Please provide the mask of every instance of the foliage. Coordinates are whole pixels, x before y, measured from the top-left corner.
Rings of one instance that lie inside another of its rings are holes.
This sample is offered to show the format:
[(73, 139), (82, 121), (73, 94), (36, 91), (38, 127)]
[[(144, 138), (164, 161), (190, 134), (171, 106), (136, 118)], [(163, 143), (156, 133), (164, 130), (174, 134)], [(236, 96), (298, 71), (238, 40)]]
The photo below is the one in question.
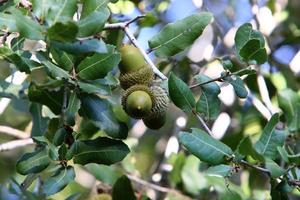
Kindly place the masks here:
[[(0, 5), (0, 32), (1, 36), (0, 57), (0, 97), (10, 98), (11, 103), (0, 119), (0, 123), (22, 130), (25, 134), (29, 132), (35, 148), (26, 148), (22, 155), (12, 154), (17, 173), (5, 178), (0, 186), (0, 199), (179, 199), (260, 199), (265, 192), (273, 199), (299, 199), (299, 168), (300, 160), (299, 147), (300, 113), (299, 77), (292, 69), (276, 60), (276, 50), (287, 44), (293, 45), (299, 33), (300, 25), (289, 17), (285, 22), (294, 25), (294, 34), (288, 37), (274, 29), (274, 35), (263, 33), (258, 16), (254, 15), (256, 26), (246, 22), (237, 27), (232, 48), (226, 46), (218, 16), (205, 5), (203, 9), (170, 23), (165, 23), (163, 11), (170, 1), (147, 1), (103, 0), (25, 1), (5, 0)], [(121, 89), (118, 78), (120, 73), (117, 67), (121, 61), (120, 48), (125, 43), (133, 43), (141, 52), (156, 76), (153, 82), (166, 90), (173, 105), (169, 108), (166, 124), (161, 130), (141, 130), (139, 121), (129, 118), (120, 105)], [(205, 41), (210, 29), (217, 41), (210, 45), (215, 49), (210, 58), (197, 63), (190, 54), (198, 40)], [(137, 34), (146, 27), (161, 27), (148, 41), (149, 48), (146, 52), (136, 39), (130, 26), (133, 22), (138, 26)], [(139, 12), (145, 7), (154, 7), (153, 11), (132, 20), (122, 19), (123, 9), (131, 6)], [(98, 193), (79, 184), (79, 179), (86, 178), (84, 173), (89, 173), (88, 179), (98, 180), (101, 184), (96, 185)], [(229, 95), (224, 88), (230, 88), (236, 101), (231, 105), (226, 104), (223, 97)], [(217, 123), (225, 112), (231, 120), (230, 128)], [(181, 146), (170, 155), (167, 150), (174, 138)], [(276, 45), (273, 40), (276, 34), (282, 35), (282, 42)], [(16, 74), (22, 74), (24, 81), (17, 83), (13, 81)], [(0, 151), (15, 149), (5, 144), (0, 144)], [(217, 65), (214, 76), (205, 72)], [(272, 10), (276, 0), (265, 4)], [(222, 132), (219, 127), (227, 133), (219, 137), (215, 130)], [(155, 153), (156, 143), (164, 149)], [(263, 177), (256, 180), (258, 184), (253, 181), (255, 175)], [(150, 189), (154, 190), (154, 196), (146, 192)], [(27, 137), (19, 135), (20, 143)], [(156, 66), (149, 58), (156, 58)], [(0, 137), (2, 143), (10, 139)], [(172, 167), (164, 170), (165, 163)], [(166, 74), (168, 78), (161, 75), (158, 70)], [(257, 191), (257, 185), (265, 185)], [(0, 171), (5, 167), (0, 162)], [(249, 1), (256, 8), (255, 1)], [(155, 176), (163, 176), (158, 181)], [(288, 6), (293, 5), (294, 1), (290, 1)], [(154, 180), (148, 182), (149, 177)]]

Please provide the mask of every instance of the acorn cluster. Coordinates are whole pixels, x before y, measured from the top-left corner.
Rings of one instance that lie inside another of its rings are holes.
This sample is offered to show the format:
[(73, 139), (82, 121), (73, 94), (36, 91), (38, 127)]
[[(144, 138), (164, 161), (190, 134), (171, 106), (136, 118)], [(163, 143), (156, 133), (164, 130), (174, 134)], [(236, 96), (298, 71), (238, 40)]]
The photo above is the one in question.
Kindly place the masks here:
[(125, 91), (122, 97), (122, 104), (123, 108), (128, 115), (133, 118), (138, 119), (142, 119), (144, 123), (148, 128), (153, 129), (157, 129), (161, 128), (164, 124), (166, 119), (166, 112), (168, 108), (169, 100), (166, 92), (162, 87), (153, 85), (154, 74), (151, 68), (146, 64), (143, 56), (137, 48), (131, 45), (125, 45), (120, 49), (121, 57), (121, 61), (119, 67), (121, 73), (119, 78), (121, 86)]

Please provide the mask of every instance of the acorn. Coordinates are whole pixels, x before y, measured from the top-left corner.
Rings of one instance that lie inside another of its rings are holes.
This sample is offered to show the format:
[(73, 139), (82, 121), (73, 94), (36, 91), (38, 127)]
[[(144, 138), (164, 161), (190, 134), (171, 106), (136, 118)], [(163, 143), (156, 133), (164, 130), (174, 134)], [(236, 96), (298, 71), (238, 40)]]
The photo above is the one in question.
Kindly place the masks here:
[(152, 88), (151, 86), (151, 91), (154, 96), (154, 106), (153, 106), (149, 115), (143, 118), (143, 121), (146, 126), (151, 129), (157, 129), (161, 128), (164, 124), (166, 120), (166, 112), (168, 108), (169, 100), (167, 93), (164, 89), (158, 86), (153, 86)]
[(119, 65), (119, 68), (121, 72), (119, 79), (120, 81), (121, 87), (126, 90), (127, 89), (134, 85), (146, 85), (148, 86), (151, 82), (153, 80), (154, 74), (151, 68), (146, 64), (143, 56), (137, 48), (131, 45), (125, 45), (120, 49), (121, 57), (121, 61)]
[(165, 123), (166, 119), (166, 115), (165, 113), (159, 116), (150, 117), (143, 119), (143, 122), (148, 128), (156, 130), (161, 128)]
[(122, 104), (123, 108), (128, 115), (133, 118), (140, 119), (146, 116), (148, 116), (151, 111), (153, 107), (154, 97), (152, 93), (148, 87), (143, 85), (135, 85), (126, 90), (122, 97)]
[(134, 71), (136, 71), (143, 67), (145, 65), (145, 61), (143, 56), (139, 50), (139, 49), (135, 47), (132, 45), (124, 45), (124, 46), (120, 48), (121, 60), (119, 66), (121, 73), (128, 73)]

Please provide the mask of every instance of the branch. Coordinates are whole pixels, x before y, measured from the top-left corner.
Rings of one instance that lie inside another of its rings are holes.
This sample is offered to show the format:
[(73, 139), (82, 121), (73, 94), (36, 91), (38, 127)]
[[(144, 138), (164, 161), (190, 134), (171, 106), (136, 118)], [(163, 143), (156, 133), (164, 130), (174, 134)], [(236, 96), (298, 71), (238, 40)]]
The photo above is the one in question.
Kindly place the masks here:
[(27, 133), (23, 131), (21, 131), (17, 129), (12, 128), (8, 126), (0, 126), (0, 133), (3, 133), (7, 135), (12, 136), (19, 139), (25, 139), (29, 137), (30, 135)]
[(270, 174), (269, 170), (266, 169), (255, 165), (251, 164), (248, 162), (244, 160), (241, 160), (241, 163), (245, 166), (255, 169), (263, 173), (265, 173), (270, 176)]
[(0, 144), (0, 152), (12, 150), (16, 148), (23, 147), (25, 146), (34, 144), (33, 140), (31, 138), (27, 138), (27, 139), (14, 140), (12, 141)]
[(180, 192), (175, 189), (165, 187), (153, 184), (141, 179), (138, 177), (130, 174), (126, 174), (127, 177), (131, 180), (145, 187), (146, 188), (150, 188), (157, 191), (164, 193), (171, 193), (175, 194), (179, 197), (181, 197), (186, 200), (191, 200), (191, 198), (187, 196), (186, 196)]

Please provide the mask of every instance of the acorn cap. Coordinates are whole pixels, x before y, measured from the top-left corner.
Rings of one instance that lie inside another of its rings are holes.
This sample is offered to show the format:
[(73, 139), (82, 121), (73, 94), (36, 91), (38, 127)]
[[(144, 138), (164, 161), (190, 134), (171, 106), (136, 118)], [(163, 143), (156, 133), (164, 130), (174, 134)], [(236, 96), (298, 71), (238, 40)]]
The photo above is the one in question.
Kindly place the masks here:
[(125, 91), (122, 97), (122, 104), (123, 108), (128, 115), (133, 118), (140, 119), (146, 117), (144, 116), (148, 116), (152, 109), (154, 100), (154, 97), (151, 91), (147, 86), (141, 85), (136, 85), (131, 87)]
[(120, 71), (123, 73), (127, 73), (138, 70), (144, 66), (145, 62), (143, 55), (141, 53), (138, 48), (137, 48), (132, 45), (124, 45), (124, 46), (120, 48), (121, 60), (119, 66)]
[(152, 81), (154, 77), (154, 74), (152, 70), (148, 65), (144, 65), (143, 67), (136, 71), (134, 71), (126, 73), (121, 73), (119, 77), (121, 87), (126, 90), (127, 89), (134, 85), (144, 85), (148, 86)]
[(165, 113), (163, 114), (158, 116), (145, 118), (143, 120), (144, 123), (148, 128), (156, 130), (161, 128), (165, 123), (166, 119), (166, 115)]
[(161, 116), (165, 114), (168, 108), (169, 103), (169, 99), (166, 90), (158, 86), (152, 86), (150, 89), (154, 97), (154, 103), (150, 113), (148, 117), (152, 117), (152, 118)]

